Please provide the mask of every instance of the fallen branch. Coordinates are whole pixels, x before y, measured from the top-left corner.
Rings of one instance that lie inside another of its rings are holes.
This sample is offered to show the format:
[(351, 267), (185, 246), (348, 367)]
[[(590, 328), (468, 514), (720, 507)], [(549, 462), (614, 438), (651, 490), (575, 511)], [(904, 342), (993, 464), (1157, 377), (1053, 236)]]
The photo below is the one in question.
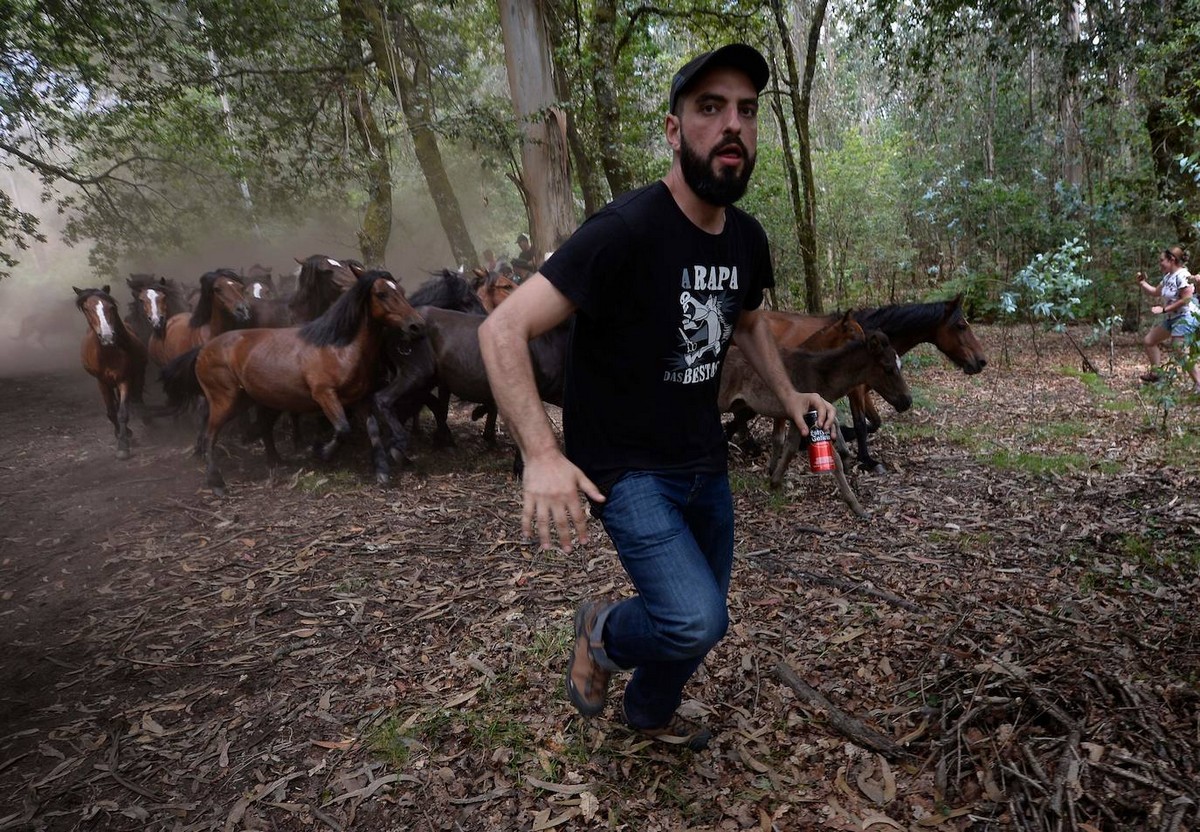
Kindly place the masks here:
[(900, 757), (907, 756), (907, 752), (889, 738), (872, 729), (856, 718), (845, 713), (830, 702), (825, 696), (802, 680), (789, 665), (781, 661), (775, 668), (776, 675), (797, 693), (803, 701), (826, 712), (829, 724), (859, 745), (873, 750), (890, 757)]

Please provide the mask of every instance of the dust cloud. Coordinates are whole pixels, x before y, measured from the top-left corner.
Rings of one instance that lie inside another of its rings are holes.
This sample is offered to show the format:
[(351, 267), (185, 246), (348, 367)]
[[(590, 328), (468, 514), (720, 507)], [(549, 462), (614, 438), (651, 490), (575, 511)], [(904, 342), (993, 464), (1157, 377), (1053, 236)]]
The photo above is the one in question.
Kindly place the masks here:
[[(197, 234), (187, 250), (131, 255), (118, 262), (115, 275), (96, 276), (88, 265), (86, 245), (68, 246), (61, 242), (61, 220), (52, 206), (37, 205), (37, 187), (11, 181), (23, 209), (40, 215), (47, 243), (32, 242), (29, 250), (16, 252), (21, 262), (0, 285), (0, 378), (75, 369), (86, 379), (79, 362), (79, 349), (86, 327), (71, 287), (99, 287), (107, 282), (124, 313), (132, 299), (124, 280), (129, 273), (152, 273), (173, 279), (185, 287), (196, 286), (202, 273), (224, 267), (242, 271), (257, 263), (271, 268), (277, 281), (296, 270), (296, 261), (314, 254), (361, 259), (356, 233), (361, 209), (348, 209), (339, 216), (322, 216), (287, 224), (264, 217), (261, 226), (239, 237)], [(435, 207), (419, 177), (408, 176), (394, 195), (393, 226), (385, 264), (410, 292), (442, 268), (457, 268)], [(512, 183), (484, 169), (475, 158), (448, 163), (464, 218), (478, 252), (491, 247), (502, 260), (516, 254), (515, 236), (526, 229), (524, 209)]]

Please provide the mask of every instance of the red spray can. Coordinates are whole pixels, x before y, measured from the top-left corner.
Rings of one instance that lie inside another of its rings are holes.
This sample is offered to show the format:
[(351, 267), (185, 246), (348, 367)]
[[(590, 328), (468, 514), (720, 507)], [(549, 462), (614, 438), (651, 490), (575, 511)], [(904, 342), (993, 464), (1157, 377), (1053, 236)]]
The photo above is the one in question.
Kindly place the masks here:
[(830, 434), (816, 425), (818, 416), (816, 409), (805, 414), (804, 419), (809, 431), (809, 446), (808, 450), (810, 469), (813, 473), (835, 471), (834, 452)]

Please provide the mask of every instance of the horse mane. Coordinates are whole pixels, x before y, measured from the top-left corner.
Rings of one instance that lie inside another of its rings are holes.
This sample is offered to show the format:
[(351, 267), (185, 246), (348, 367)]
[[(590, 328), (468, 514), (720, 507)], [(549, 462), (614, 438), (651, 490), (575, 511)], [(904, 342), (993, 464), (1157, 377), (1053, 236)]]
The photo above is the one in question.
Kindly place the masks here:
[[(896, 332), (938, 326), (946, 315), (948, 306), (954, 301), (942, 301), (901, 304), (861, 309), (854, 312), (854, 317), (864, 329), (877, 329)], [(953, 315), (959, 316), (963, 315), (961, 304), (957, 304)]]
[(439, 308), (478, 314), (485, 314), (486, 310), (476, 294), (471, 290), (470, 284), (460, 275), (446, 268), (436, 272), (410, 295), (409, 301), (412, 306), (431, 306)]
[(380, 278), (394, 279), (390, 273), (384, 270), (372, 270), (361, 275), (353, 288), (346, 292), (327, 310), (318, 317), (300, 327), (299, 335), (302, 340), (315, 346), (345, 346), (353, 341), (368, 311), (371, 289), (375, 281)]
[(204, 273), (200, 280), (200, 287), (201, 293), (196, 307), (189, 320), (189, 327), (195, 329), (204, 326), (209, 320), (212, 314), (213, 294), (213, 288), (216, 280), (221, 277), (229, 278), (239, 283), (243, 282), (241, 277), (231, 269), (223, 268)]

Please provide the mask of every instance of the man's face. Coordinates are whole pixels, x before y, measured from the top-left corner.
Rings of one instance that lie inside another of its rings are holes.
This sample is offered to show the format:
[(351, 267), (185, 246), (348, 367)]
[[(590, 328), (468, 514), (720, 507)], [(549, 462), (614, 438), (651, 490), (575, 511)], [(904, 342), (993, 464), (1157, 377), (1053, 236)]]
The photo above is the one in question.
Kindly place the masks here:
[[(679, 117), (674, 116), (682, 173), (688, 186), (704, 201), (717, 206), (733, 205), (744, 194), (756, 161), (758, 96), (751, 81), (744, 73), (732, 68), (719, 67), (709, 71), (695, 81), (681, 101)], [(670, 124), (667, 139), (672, 140)]]

